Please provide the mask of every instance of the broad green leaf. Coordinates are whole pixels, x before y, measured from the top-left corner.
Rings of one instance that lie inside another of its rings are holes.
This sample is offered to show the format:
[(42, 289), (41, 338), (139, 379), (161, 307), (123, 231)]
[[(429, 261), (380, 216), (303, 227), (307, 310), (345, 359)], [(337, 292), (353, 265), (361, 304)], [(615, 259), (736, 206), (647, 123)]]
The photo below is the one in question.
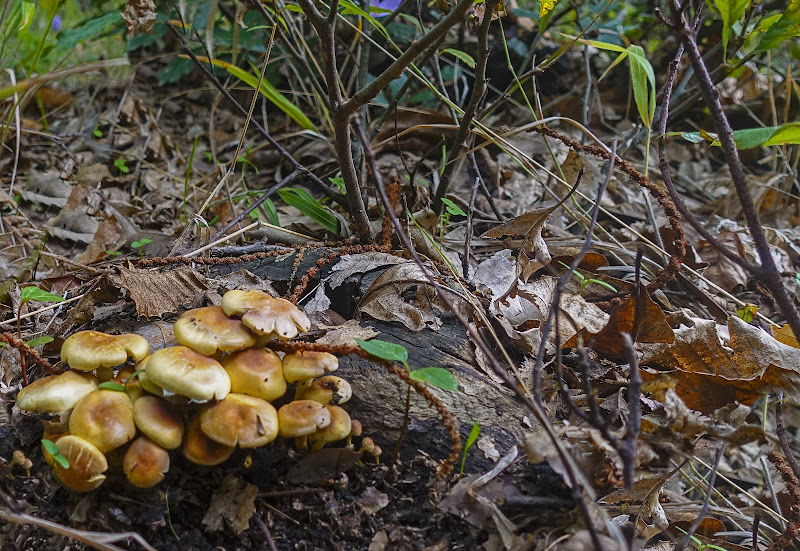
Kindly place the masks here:
[[(303, 128), (310, 130), (317, 131), (316, 127), (304, 113), (265, 79), (262, 79), (261, 85), (258, 89), (264, 96)], [(198, 57), (199, 60), (206, 63), (211, 63), (226, 70), (233, 76), (241, 80), (254, 89), (259, 85), (258, 77), (234, 65), (221, 60), (216, 59), (209, 61), (208, 57)]]
[(463, 51), (450, 48), (447, 48), (443, 50), (442, 49), (442, 53), (449, 53), (463, 62), (471, 68), (475, 68), (476, 63), (473, 57)]
[(466, 213), (457, 205), (451, 200), (447, 198), (442, 198), (442, 202), (445, 206), (448, 213), (455, 215), (466, 216)]
[(800, 123), (796, 122), (785, 124), (777, 128), (771, 136), (764, 143), (765, 146), (796, 144), (800, 144)]
[(69, 462), (67, 458), (58, 452), (57, 454), (53, 454), (53, 460), (58, 463), (61, 467), (65, 469), (69, 469)]
[(790, 0), (789, 4), (783, 12), (781, 16), (763, 35), (754, 53), (760, 53), (775, 48), (785, 41), (794, 37), (800, 35), (800, 0)]
[(713, 0), (722, 17), (723, 22), (722, 37), (724, 53), (724, 58), (727, 59), (727, 47), (729, 40), (732, 26), (741, 19), (749, 3), (749, 0)]
[(417, 369), (410, 372), (409, 377), (413, 380), (431, 385), (432, 386), (446, 390), (454, 391), (458, 391), (458, 383), (450, 372), (446, 369), (439, 367), (424, 367), (426, 368)]
[(79, 42), (96, 38), (108, 31), (114, 26), (123, 22), (122, 15), (120, 11), (113, 10), (99, 17), (85, 22), (75, 29), (69, 29), (63, 30), (59, 33), (57, 41), (58, 47), (67, 50), (71, 50)]
[(400, 362), (406, 365), (408, 358), (408, 351), (404, 346), (379, 340), (374, 339), (367, 341), (360, 339), (355, 339), (358, 346), (370, 354), (384, 360)]
[(26, 341), (26, 345), (32, 348), (46, 344), (53, 341), (54, 339), (53, 337), (46, 335), (38, 337)]
[(21, 294), (21, 302), (24, 303), (31, 300), (42, 302), (60, 302), (65, 300), (63, 297), (58, 295), (47, 292), (35, 286), (29, 286), (22, 289)]
[[(734, 141), (738, 149), (742, 150), (757, 147), (765, 143), (776, 130), (776, 127), (765, 127), (763, 128), (758, 128), (739, 130), (733, 132)], [(720, 145), (716, 134), (714, 134), (714, 140), (711, 144), (716, 146)]]
[(285, 188), (277, 191), (285, 203), (296, 208), (319, 223), (326, 229), (332, 233), (338, 234), (339, 230), (339, 220), (306, 190), (299, 188)]
[(22, 1), (22, 16), (20, 24), (18, 30), (23, 31), (28, 28), (32, 21), (35, 10), (35, 4), (31, 2), (27, 1)]
[(284, 7), (288, 11), (302, 14), (304, 13), (302, 9), (299, 5), (286, 3)]
[(277, 210), (274, 204), (271, 199), (266, 199), (263, 204), (263, 207), (267, 215), (269, 222), (275, 226), (280, 226)]
[(41, 442), (45, 451), (50, 454), (55, 455), (60, 454), (57, 445), (52, 441), (48, 439), (42, 439)]
[(629, 55), (629, 61), (635, 102), (642, 120), (648, 127), (652, 124), (655, 108), (655, 77), (653, 67), (644, 55), (644, 51), (640, 46), (634, 45), (628, 47)]

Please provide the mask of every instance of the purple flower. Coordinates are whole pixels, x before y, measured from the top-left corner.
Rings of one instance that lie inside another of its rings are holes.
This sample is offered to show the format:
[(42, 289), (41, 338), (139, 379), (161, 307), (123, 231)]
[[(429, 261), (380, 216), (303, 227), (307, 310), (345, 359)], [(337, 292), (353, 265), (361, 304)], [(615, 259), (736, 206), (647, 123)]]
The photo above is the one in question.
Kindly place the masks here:
[[(403, 0), (371, 0), (370, 5), (375, 8), (379, 8), (391, 12), (395, 11), (401, 4)], [(375, 14), (378, 18), (389, 14), (380, 13)]]
[(62, 19), (60, 15), (55, 15), (52, 20), (51, 23), (51, 29), (54, 33), (58, 33), (60, 30), (62, 26)]

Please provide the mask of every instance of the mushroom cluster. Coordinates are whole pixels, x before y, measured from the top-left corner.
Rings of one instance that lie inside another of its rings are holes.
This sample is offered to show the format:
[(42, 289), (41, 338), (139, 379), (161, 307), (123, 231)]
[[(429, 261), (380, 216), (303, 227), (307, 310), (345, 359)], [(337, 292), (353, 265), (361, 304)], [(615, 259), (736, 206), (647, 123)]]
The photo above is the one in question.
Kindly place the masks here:
[[(180, 448), (187, 460), (202, 465), (217, 465), (228, 459), (236, 448), (257, 448), (268, 444), (280, 436), (295, 439), (297, 447), (319, 449), (329, 442), (348, 440), (361, 432), (361, 426), (339, 405), (348, 401), (353, 393), (348, 381), (330, 374), (338, 369), (338, 359), (330, 353), (305, 351), (284, 354), (283, 359), (264, 345), (272, 339), (290, 340), (310, 328), (310, 321), (294, 304), (257, 290), (231, 291), (225, 294), (220, 305), (185, 311), (173, 325), (178, 345), (150, 353), (148, 341), (137, 335), (109, 335), (93, 331), (79, 331), (65, 340), (60, 354), (71, 370), (37, 380), (20, 391), (16, 399), (20, 409), (50, 414), (43, 437), (56, 445), (45, 446), (45, 457), (59, 480), (72, 491), (90, 491), (103, 483), (112, 454), (133, 486), (152, 487), (163, 479), (170, 466), (170, 451)], [(277, 408), (271, 403), (284, 397), (289, 384), (296, 384), (294, 399)], [(130, 358), (136, 366), (125, 365)]]

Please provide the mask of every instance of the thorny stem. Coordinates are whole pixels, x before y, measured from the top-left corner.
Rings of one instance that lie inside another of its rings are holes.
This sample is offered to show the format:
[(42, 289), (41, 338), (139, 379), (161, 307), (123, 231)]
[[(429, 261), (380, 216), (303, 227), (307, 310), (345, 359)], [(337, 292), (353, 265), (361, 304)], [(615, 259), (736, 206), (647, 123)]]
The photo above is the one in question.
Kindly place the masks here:
[(480, 103), (486, 91), (487, 84), (486, 71), (489, 56), (488, 35), (493, 13), (500, 0), (486, 0), (484, 15), (477, 31), (477, 58), (475, 70), (475, 78), (470, 98), (460, 123), (453, 145), (447, 155), (446, 166), (433, 200), (433, 209), (437, 212), (441, 211), (443, 197), (445, 197), (451, 182), (454, 171), (459, 164), (457, 160), (466, 146), (465, 141)]
[[(567, 480), (577, 505), (580, 509), (596, 551), (604, 550), (588, 503), (594, 501), (595, 495), (564, 446), (541, 405), (531, 400), (528, 394), (519, 387), (517, 383), (501, 365), (484, 339), (461, 312), (457, 309), (436, 279), (424, 265), (403, 228), (393, 209), (379, 173), (375, 171), (375, 182), (379, 197), (404, 249), (406, 250), (445, 306), (458, 320), (465, 329), (469, 338), (486, 358), (495, 373), (518, 397), (546, 432), (554, 446), (564, 469), (563, 475)], [(364, 150), (368, 163), (375, 165), (366, 138), (363, 134), (359, 136), (365, 146)], [(607, 527), (613, 530), (613, 525), (607, 522)]]
[[(704, 99), (715, 125), (720, 143), (730, 171), (731, 178), (756, 249), (761, 265), (755, 269), (755, 274), (772, 295), (782, 314), (786, 319), (795, 335), (800, 335), (800, 312), (796, 309), (783, 284), (771, 254), (768, 243), (755, 206), (747, 186), (740, 158), (733, 137), (733, 132), (722, 106), (719, 93), (714, 84), (703, 59), (694, 36), (694, 32), (687, 22), (684, 13), (688, 3), (682, 5), (676, 0), (670, 0), (670, 8), (673, 17), (672, 26), (685, 48), (699, 84)], [(702, 10), (702, 4), (698, 4), (697, 11)]]

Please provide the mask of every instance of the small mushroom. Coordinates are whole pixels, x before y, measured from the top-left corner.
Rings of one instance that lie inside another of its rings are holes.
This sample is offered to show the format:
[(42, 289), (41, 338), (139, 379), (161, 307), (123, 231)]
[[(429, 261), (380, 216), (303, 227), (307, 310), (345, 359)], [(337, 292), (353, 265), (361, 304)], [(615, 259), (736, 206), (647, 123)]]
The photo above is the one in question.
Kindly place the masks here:
[(329, 412), (331, 421), (329, 425), (309, 435), (308, 440), (312, 450), (319, 450), (327, 443), (343, 440), (350, 436), (352, 428), (350, 415), (342, 408), (335, 405), (326, 405), (325, 408)]
[(175, 323), (173, 329), (178, 343), (188, 347), (205, 356), (212, 356), (218, 352), (230, 352), (244, 349), (255, 345), (257, 337), (238, 319), (234, 319), (227, 317), (220, 306), (210, 306), (191, 310), (182, 314)]
[(158, 350), (149, 356), (147, 363), (145, 373), (148, 380), (162, 388), (166, 392), (181, 395), (199, 402), (205, 402), (213, 399), (220, 400), (229, 394), (231, 382), (230, 378), (220, 363), (213, 359), (202, 355), (185, 346), (176, 346)]
[(135, 437), (136, 429), (133, 417), (133, 404), (127, 394), (113, 390), (98, 389), (88, 394), (77, 403), (69, 419), (69, 434), (83, 438), (91, 443), (104, 453), (123, 445)]
[(263, 446), (274, 440), (278, 435), (278, 417), (275, 408), (268, 402), (259, 398), (242, 394), (231, 393), (224, 399), (213, 404), (205, 406), (200, 415), (201, 429), (206, 435), (217, 443), (232, 447), (237, 445), (242, 448), (253, 448)]
[(231, 392), (252, 395), (267, 401), (273, 401), (283, 396), (287, 388), (287, 384), (283, 374), (281, 358), (274, 352), (264, 348), (251, 348), (225, 356), (221, 361), (231, 380)]
[(130, 356), (137, 362), (143, 359), (149, 352), (149, 344), (146, 339), (138, 335), (132, 334), (110, 335), (95, 331), (80, 331), (67, 338), (62, 345), (61, 353), (62, 361), (73, 369), (84, 371), (90, 371), (102, 368), (111, 368), (124, 364)]
[(262, 291), (254, 289), (249, 291), (237, 290), (229, 291), (223, 296), (221, 306), (226, 315), (234, 317), (241, 317), (243, 323), (259, 335), (275, 335), (280, 339), (287, 340), (296, 337), (299, 333), (308, 331), (311, 326), (311, 322), (303, 312), (292, 303), (284, 299), (272, 297)]
[(314, 380), (311, 384), (302, 385), (298, 384), (296, 399), (307, 399), (316, 401), (324, 405), (330, 404), (335, 405), (346, 403), (352, 396), (352, 389), (350, 384), (345, 380), (337, 376), (330, 375)]
[(332, 372), (338, 370), (338, 358), (334, 355), (326, 352), (304, 351), (288, 353), (284, 356), (282, 364), (284, 376), (288, 383), (292, 383), (304, 380), (309, 380), (323, 375), (327, 372)]
[(293, 438), (306, 436), (315, 432), (320, 429), (329, 425), (331, 421), (330, 414), (323, 404), (310, 400), (296, 400), (282, 406), (278, 411), (279, 433), (281, 437), (288, 438)]
[(161, 447), (169, 450), (178, 448), (182, 442), (184, 425), (180, 415), (175, 411), (174, 406), (165, 399), (155, 396), (142, 396), (133, 403), (133, 413), (134, 421), (139, 430)]
[(186, 430), (183, 448), (183, 455), (190, 461), (198, 465), (211, 466), (217, 465), (227, 460), (235, 451), (235, 447), (220, 444), (210, 439), (201, 429), (201, 420), (199, 414), (189, 421), (187, 425)]
[(104, 474), (109, 467), (105, 456), (98, 448), (86, 440), (74, 435), (67, 435), (58, 439), (56, 443), (59, 454), (68, 461), (68, 469), (59, 462), (53, 462), (54, 474), (62, 484), (73, 491), (84, 492), (93, 490), (100, 486), (106, 479)]
[(22, 410), (52, 413), (58, 413), (70, 410), (86, 395), (97, 389), (99, 382), (94, 375), (87, 373), (82, 373), (70, 370), (60, 374), (47, 376), (33, 382), (21, 390), (17, 395), (17, 404)]
[(139, 374), (132, 378), (135, 370), (130, 367), (124, 367), (119, 371), (115, 377), (110, 380), (124, 386), (125, 391), (134, 402), (144, 394), (144, 390), (141, 385), (139, 379)]
[(165, 473), (169, 470), (170, 464), (169, 454), (165, 449), (146, 437), (139, 437), (128, 447), (123, 460), (123, 471), (132, 485), (143, 488), (151, 488), (163, 480)]

